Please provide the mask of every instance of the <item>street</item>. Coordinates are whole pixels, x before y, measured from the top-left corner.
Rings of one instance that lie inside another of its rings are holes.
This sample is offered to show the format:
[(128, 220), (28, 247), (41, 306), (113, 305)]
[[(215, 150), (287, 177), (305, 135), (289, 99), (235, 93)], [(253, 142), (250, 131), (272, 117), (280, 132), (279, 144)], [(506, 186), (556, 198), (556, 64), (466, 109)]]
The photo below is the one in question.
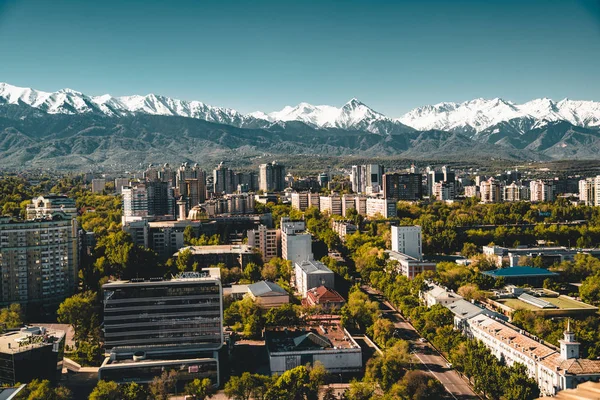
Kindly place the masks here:
[(397, 329), (400, 338), (409, 342), (414, 356), (421, 365), (422, 369), (431, 374), (442, 383), (451, 398), (459, 400), (474, 399), (479, 399), (468, 384), (461, 377), (457, 371), (447, 366), (447, 361), (434, 347), (427, 343), (420, 341), (421, 337), (415, 329), (379, 292), (372, 288), (363, 285), (363, 290), (370, 296), (372, 300), (379, 302), (382, 313), (392, 321)]

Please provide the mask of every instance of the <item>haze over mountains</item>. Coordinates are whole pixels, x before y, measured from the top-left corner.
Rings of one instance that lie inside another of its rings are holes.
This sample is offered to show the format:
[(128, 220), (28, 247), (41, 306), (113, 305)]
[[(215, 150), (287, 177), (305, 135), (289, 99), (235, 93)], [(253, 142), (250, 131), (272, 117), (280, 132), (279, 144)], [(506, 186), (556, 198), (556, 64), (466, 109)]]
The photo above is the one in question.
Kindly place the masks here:
[(366, 156), (391, 155), (418, 159), (457, 158), (465, 155), (514, 159), (596, 158), (600, 147), (600, 102), (540, 99), (518, 104), (498, 98), (490, 100), (478, 99), (461, 103), (441, 103), (417, 108), (398, 118), (391, 118), (372, 109), (357, 99), (352, 99), (341, 107), (303, 103), (271, 113), (258, 112), (243, 114), (233, 109), (214, 107), (198, 101), (185, 101), (157, 95), (113, 97), (109, 95), (91, 96), (66, 88), (52, 93), (0, 83), (0, 167), (53, 164), (75, 169), (90, 164), (128, 164), (151, 161), (156, 162), (168, 157), (171, 162), (197, 159), (207, 155), (221, 155), (242, 149), (249, 156), (262, 153), (291, 154), (362, 155)]

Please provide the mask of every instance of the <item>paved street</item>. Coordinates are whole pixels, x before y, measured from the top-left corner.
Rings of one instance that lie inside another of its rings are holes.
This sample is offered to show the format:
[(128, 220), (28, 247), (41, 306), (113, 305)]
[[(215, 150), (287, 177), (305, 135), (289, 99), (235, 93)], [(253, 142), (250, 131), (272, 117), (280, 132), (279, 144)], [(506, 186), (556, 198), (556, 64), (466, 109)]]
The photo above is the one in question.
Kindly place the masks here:
[(369, 287), (362, 287), (372, 299), (378, 301), (381, 305), (381, 310), (389, 319), (393, 321), (398, 331), (400, 338), (408, 341), (411, 345), (412, 352), (415, 357), (420, 363), (423, 370), (431, 374), (443, 384), (451, 398), (459, 400), (476, 399), (480, 399), (455, 370), (447, 367), (447, 361), (430, 344), (419, 341), (420, 336), (411, 324), (405, 320), (399, 312), (377, 291)]

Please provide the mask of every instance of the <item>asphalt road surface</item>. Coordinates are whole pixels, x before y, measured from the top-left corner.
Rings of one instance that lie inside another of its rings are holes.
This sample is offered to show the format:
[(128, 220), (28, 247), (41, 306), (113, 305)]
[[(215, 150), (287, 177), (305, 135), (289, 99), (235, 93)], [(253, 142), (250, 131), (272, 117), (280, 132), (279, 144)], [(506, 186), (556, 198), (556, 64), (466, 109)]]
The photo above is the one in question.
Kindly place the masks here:
[(410, 343), (413, 355), (421, 365), (421, 369), (431, 374), (443, 384), (451, 399), (462, 400), (479, 399), (470, 386), (461, 377), (458, 372), (447, 365), (447, 360), (441, 355), (429, 343), (421, 341), (423, 340), (413, 326), (403, 318), (401, 314), (378, 292), (374, 289), (365, 286), (363, 288), (372, 299), (380, 303), (381, 312), (394, 322), (399, 338), (406, 340)]

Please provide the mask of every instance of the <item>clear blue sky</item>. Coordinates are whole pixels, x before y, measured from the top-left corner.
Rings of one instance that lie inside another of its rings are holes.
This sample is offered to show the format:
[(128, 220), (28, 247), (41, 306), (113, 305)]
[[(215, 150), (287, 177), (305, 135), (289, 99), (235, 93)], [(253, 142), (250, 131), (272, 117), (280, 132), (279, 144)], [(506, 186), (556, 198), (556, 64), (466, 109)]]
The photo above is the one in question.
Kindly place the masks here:
[(23, 0), (0, 0), (0, 81), (50, 91), (68, 87), (93, 95), (108, 93), (115, 95), (155, 93), (190, 100), (200, 100), (212, 105), (232, 107), (242, 112), (275, 110), (304, 101), (316, 104), (342, 105), (353, 96), (393, 118), (415, 107), (438, 102), (500, 97), (519, 102), (540, 97), (600, 100), (600, 1), (511, 0), (451, 1), (348, 0), (344, 1), (201, 1)]

